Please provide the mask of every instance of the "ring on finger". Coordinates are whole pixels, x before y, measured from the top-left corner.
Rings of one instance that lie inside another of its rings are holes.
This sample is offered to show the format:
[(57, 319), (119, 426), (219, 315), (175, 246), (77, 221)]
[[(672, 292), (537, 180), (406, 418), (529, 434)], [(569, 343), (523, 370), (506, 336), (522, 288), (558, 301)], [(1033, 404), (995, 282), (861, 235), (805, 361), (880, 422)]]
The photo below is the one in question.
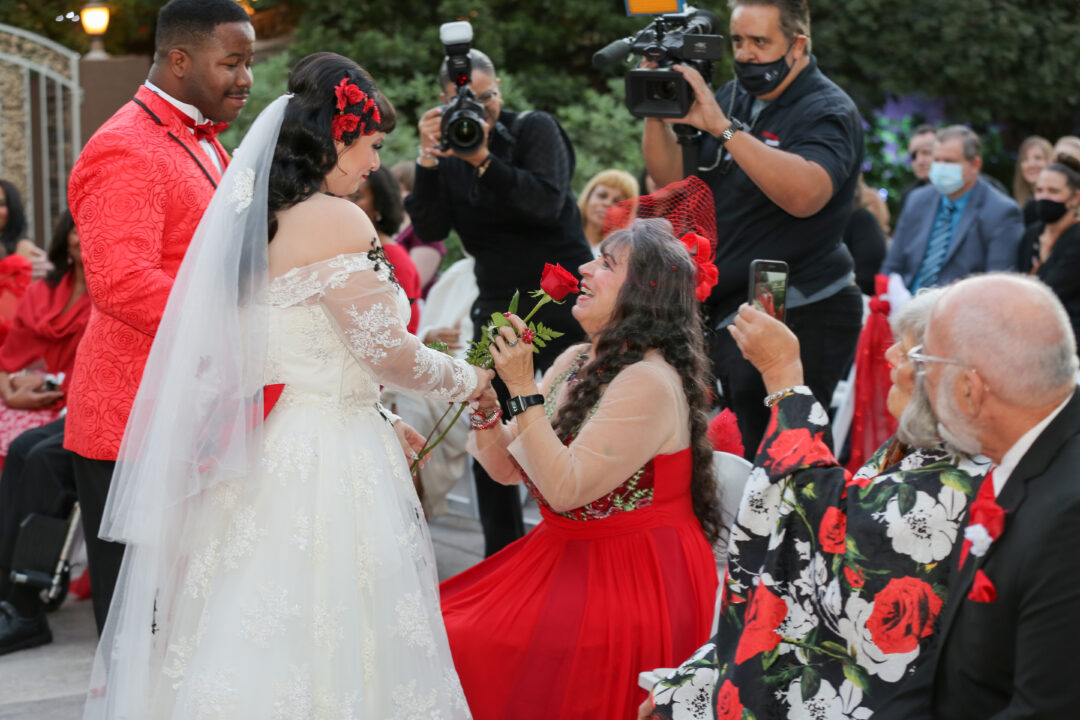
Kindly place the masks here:
[(508, 347), (512, 347), (518, 344), (519, 340), (517, 339), (513, 339), (515, 340), (509, 341), (506, 343)]

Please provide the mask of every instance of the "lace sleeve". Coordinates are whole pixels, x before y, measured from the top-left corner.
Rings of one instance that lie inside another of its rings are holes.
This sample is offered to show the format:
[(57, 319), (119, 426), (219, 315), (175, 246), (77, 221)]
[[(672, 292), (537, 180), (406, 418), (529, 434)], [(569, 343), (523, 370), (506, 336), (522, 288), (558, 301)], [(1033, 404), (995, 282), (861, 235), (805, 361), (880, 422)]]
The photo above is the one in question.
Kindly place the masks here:
[(375, 375), (382, 384), (405, 390), (417, 391), (450, 401), (464, 401), (474, 392), (477, 382), (476, 372), (466, 363), (426, 347), (419, 339), (407, 332), (405, 323), (398, 310), (398, 287), (393, 279), (392, 268), (380, 247), (367, 253), (340, 256), (325, 263), (319, 271), (321, 303), (352, 355)]

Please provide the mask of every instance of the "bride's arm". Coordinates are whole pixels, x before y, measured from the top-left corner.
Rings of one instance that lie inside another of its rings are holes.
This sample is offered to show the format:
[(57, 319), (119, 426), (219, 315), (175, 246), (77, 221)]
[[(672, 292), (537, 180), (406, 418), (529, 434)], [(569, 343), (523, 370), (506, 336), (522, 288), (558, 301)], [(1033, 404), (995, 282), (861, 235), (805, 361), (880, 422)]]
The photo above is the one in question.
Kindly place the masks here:
[(407, 330), (398, 311), (398, 288), (392, 279), (392, 266), (377, 247), (369, 252), (341, 256), (327, 262), (320, 270), (320, 280), (325, 289), (321, 299), (322, 306), (354, 357), (374, 374), (382, 384), (425, 393), (451, 401), (465, 401), (475, 396), (489, 384), (490, 373), (427, 347)]

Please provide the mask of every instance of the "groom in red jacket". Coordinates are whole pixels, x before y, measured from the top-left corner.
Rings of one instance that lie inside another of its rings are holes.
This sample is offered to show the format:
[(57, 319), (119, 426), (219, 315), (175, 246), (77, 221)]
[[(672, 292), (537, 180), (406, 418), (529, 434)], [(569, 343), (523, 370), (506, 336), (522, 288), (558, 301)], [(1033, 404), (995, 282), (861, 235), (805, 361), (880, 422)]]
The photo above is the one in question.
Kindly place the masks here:
[(145, 84), (88, 142), (71, 173), (68, 196), (79, 234), (92, 308), (86, 333), (77, 351), (68, 406), (64, 447), (74, 452), (76, 486), (85, 524), (95, 617), (99, 635), (104, 625), (123, 555), (123, 545), (101, 541), (98, 533), (117, 455), (146, 360), (177, 272), (194, 232), (224, 172), (229, 159), (215, 135), (240, 114), (252, 85), (254, 31), (246, 12), (233, 0), (172, 0), (158, 11), (154, 61)]

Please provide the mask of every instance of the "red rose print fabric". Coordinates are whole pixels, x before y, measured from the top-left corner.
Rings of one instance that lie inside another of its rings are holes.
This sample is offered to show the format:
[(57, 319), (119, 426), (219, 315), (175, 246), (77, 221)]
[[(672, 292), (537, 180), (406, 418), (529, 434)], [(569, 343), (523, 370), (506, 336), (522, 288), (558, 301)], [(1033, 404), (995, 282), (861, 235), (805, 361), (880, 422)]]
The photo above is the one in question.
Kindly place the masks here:
[[(866, 720), (885, 704), (924, 658), (947, 596), (950, 573), (954, 573), (968, 508), (987, 466), (960, 459), (943, 450), (907, 450), (886, 442), (853, 477), (829, 454), (828, 416), (805, 387), (777, 403), (751, 472), (731, 536), (723, 605), (714, 637), (653, 689), (654, 719), (669, 720), (812, 718)], [(993, 596), (992, 583), (977, 580), (971, 599), (983, 602)]]

